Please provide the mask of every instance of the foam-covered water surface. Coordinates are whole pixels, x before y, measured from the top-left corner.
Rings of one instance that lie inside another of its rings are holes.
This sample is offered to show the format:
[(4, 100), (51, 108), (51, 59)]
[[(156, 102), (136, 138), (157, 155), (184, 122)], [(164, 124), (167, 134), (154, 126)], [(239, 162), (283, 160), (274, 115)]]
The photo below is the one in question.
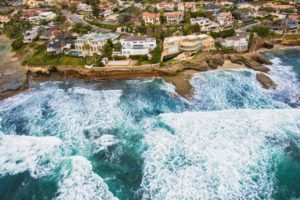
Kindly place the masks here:
[(256, 79), (254, 71), (244, 70), (218, 71), (196, 74), (191, 81), (194, 89), (193, 99), (186, 99), (178, 95), (173, 86), (158, 78), (127, 80), (102, 80), (86, 82), (78, 80), (56, 81), (32, 84), (29, 90), (4, 100), (0, 101), (0, 199), (8, 200), (31, 199), (148, 199), (286, 199), (299, 198), (300, 166), (300, 144), (299, 81), (295, 61), (287, 64), (286, 54), (282, 57), (275, 54), (269, 54), (272, 61), (270, 77), (278, 83), (278, 88), (274, 90), (263, 89)]
[[(148, 149), (144, 154), (145, 164), (141, 191), (143, 199), (260, 199), (272, 199), (277, 193), (278, 181), (276, 175), (278, 168), (284, 157), (294, 153), (300, 156), (299, 151), (289, 149), (292, 142), (299, 150), (300, 128), (300, 110), (236, 110), (205, 112), (189, 112), (178, 114), (163, 114), (157, 119), (167, 124), (171, 131), (162, 127), (156, 127), (148, 132), (145, 138)], [(286, 189), (291, 193), (299, 194), (297, 183), (300, 181), (299, 175), (290, 180), (295, 187)], [(299, 161), (294, 165), (299, 169)], [(293, 143), (295, 138), (298, 143)]]

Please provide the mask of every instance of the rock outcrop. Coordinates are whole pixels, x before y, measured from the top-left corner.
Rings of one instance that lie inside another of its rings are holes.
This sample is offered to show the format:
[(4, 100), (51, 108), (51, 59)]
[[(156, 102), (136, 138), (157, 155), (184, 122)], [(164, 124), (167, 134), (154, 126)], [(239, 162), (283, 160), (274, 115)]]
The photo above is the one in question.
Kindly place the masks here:
[[(229, 58), (232, 63), (243, 64), (249, 68), (250, 68), (256, 71), (264, 72), (266, 73), (270, 71), (270, 69), (266, 67), (261, 63), (263, 63), (268, 62), (262, 58), (264, 57), (260, 57), (259, 55), (255, 56), (249, 56), (235, 55), (229, 55)], [(254, 57), (256, 58), (254, 59), (253, 57)]]
[(274, 64), (270, 61), (264, 56), (260, 54), (254, 53), (256, 54), (252, 54), (251, 57), (252, 59), (262, 64), (263, 64), (269, 65)]
[(276, 89), (277, 85), (270, 77), (263, 73), (257, 73), (256, 76), (256, 78), (261, 84), (265, 89)]
[(0, 97), (2, 97), (6, 96), (6, 93), (11, 92), (9, 93), (22, 89), (27, 88), (28, 83), (27, 82), (27, 70), (20, 64), (18, 59), (14, 57), (12, 53), (7, 49), (6, 51), (1, 53), (0, 56)]
[(219, 54), (212, 56), (208, 58), (206, 58), (206, 61), (209, 67), (213, 69), (217, 69), (219, 67), (224, 65), (225, 61), (224, 57)]

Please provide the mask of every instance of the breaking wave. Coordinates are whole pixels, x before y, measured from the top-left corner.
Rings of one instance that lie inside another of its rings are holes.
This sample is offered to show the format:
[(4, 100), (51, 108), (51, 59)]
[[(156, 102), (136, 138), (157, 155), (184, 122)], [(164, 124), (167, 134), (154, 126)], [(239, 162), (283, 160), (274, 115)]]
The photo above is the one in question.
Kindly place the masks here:
[[(143, 199), (239, 199), (272, 199), (276, 185), (276, 167), (289, 144), (295, 138), (300, 142), (300, 110), (234, 110), (210, 112), (171, 114), (160, 114), (159, 120), (166, 124), (165, 126), (153, 128), (144, 138), (148, 148), (144, 155), (144, 166), (142, 186)], [(295, 177), (294, 184), (299, 179), (300, 177)], [(167, 125), (169, 129), (163, 128)]]

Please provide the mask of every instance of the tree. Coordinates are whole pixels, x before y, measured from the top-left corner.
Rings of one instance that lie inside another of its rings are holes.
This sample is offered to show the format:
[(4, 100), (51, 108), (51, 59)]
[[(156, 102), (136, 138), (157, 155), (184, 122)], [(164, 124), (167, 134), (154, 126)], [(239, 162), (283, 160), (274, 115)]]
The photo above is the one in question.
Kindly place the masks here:
[(90, 48), (90, 45), (86, 43), (83, 45), (83, 49), (88, 52), (89, 52)]
[(107, 41), (105, 45), (104, 45), (102, 49), (102, 53), (103, 57), (106, 57), (110, 59), (112, 58), (113, 47), (113, 43), (111, 39), (110, 39), (108, 40)]
[(200, 32), (200, 25), (196, 23), (197, 24), (191, 25), (191, 29), (192, 33), (196, 33)]
[(257, 26), (259, 27), (256, 27), (251, 30), (252, 32), (256, 32), (258, 36), (259, 35), (261, 37), (265, 37), (269, 35), (270, 33), (270, 29), (267, 27)]
[(190, 24), (191, 15), (190, 12), (186, 12), (185, 15), (185, 19), (184, 19), (186, 24)]
[(77, 11), (77, 7), (76, 4), (71, 4), (69, 7), (69, 11), (70, 9), (71, 13), (75, 13)]
[(92, 8), (92, 12), (93, 16), (97, 18), (98, 19), (100, 13), (100, 9), (97, 7), (95, 6)]
[(161, 55), (162, 51), (160, 47), (158, 46), (152, 51), (151, 52), (151, 56), (152, 56), (150, 61), (152, 64), (159, 63), (161, 59)]
[(23, 45), (23, 37), (19, 37), (13, 41), (11, 45), (13, 50), (16, 51), (22, 47)]
[(161, 13), (159, 18), (161, 26), (162, 25), (166, 22), (166, 19), (164, 15), (162, 14), (164, 13)]

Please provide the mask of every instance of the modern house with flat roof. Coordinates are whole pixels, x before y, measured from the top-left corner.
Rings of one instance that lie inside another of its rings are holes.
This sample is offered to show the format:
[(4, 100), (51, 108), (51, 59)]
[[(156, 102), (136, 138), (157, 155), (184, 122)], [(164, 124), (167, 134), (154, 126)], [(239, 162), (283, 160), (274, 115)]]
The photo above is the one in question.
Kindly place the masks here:
[(220, 27), (219, 28), (219, 24), (215, 22), (210, 20), (210, 19), (202, 17), (199, 17), (195, 18), (191, 18), (190, 22), (191, 22), (192, 25), (197, 24), (200, 26), (200, 30), (203, 32), (216, 31), (218, 31)]
[(150, 56), (150, 52), (157, 46), (155, 38), (151, 38), (147, 36), (130, 36), (128, 37), (123, 39), (123, 37), (120, 41), (122, 46), (121, 54), (124, 56), (128, 57), (132, 55), (146, 55)]
[(33, 29), (28, 30), (24, 33), (23, 42), (26, 43), (31, 43), (34, 39), (38, 38), (41, 28), (40, 26), (36, 26), (32, 28)]
[(163, 46), (162, 60), (166, 60), (176, 56), (181, 53), (185, 53), (188, 55), (192, 55), (202, 50), (205, 51), (215, 50), (214, 40), (212, 37), (205, 34), (201, 34), (199, 35), (178, 36), (167, 37), (164, 41)]
[(95, 54), (100, 55), (102, 54), (102, 49), (103, 47), (109, 39), (114, 40), (118, 38), (120, 36), (114, 33), (101, 34), (97, 33), (89, 33), (91, 34), (86, 34), (81, 37), (78, 38), (75, 42), (75, 49), (81, 53), (81, 55), (91, 55)]
[(249, 42), (250, 34), (246, 32), (241, 32), (243, 33), (239, 33), (235, 36), (222, 39), (224, 38), (222, 38), (218, 39), (222, 46), (229, 49), (234, 50), (237, 52), (244, 52), (248, 50), (248, 46)]

